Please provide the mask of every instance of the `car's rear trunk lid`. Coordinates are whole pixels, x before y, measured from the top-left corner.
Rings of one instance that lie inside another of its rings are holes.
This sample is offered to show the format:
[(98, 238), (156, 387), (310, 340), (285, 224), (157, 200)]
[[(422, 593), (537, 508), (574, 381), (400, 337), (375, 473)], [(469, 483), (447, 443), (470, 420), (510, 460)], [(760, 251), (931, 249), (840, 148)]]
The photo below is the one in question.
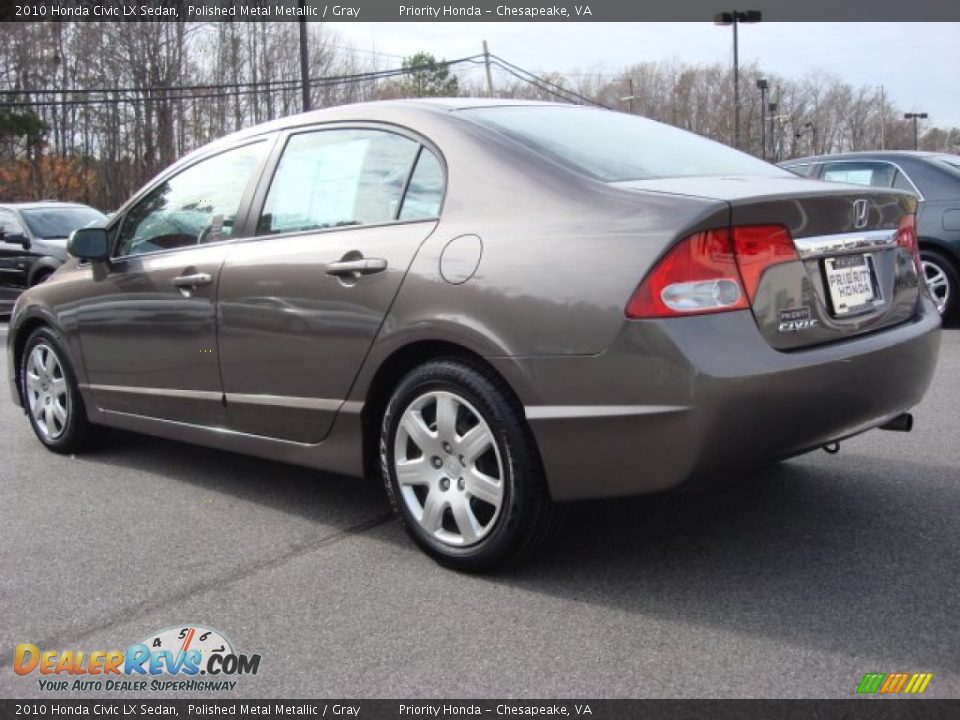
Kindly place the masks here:
[(825, 183), (791, 176), (783, 178), (757, 177), (707, 177), (659, 179), (617, 183), (622, 188), (723, 200), (729, 205), (729, 223), (731, 227), (781, 225), (790, 231), (799, 259), (770, 266), (763, 273), (752, 302), (752, 310), (762, 334), (774, 348), (787, 350), (842, 340), (911, 320), (917, 313), (920, 284), (912, 253), (898, 244), (898, 231), (903, 218), (916, 212), (916, 199), (910, 194), (887, 190)]

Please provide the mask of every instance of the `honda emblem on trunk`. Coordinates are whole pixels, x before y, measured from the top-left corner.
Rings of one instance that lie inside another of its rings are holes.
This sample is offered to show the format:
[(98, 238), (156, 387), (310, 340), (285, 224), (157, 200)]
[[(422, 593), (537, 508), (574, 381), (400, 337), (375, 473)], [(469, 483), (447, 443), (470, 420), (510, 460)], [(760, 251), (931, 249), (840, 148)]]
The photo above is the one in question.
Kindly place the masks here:
[(859, 229), (863, 228), (867, 225), (869, 218), (869, 205), (867, 199), (858, 199), (853, 202), (854, 220), (854, 228)]

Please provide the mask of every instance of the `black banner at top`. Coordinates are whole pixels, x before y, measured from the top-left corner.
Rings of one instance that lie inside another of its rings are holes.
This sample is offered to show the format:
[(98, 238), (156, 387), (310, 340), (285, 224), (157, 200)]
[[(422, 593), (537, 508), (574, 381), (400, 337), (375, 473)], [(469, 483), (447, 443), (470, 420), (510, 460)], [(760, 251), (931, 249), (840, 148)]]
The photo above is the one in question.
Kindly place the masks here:
[[(676, 3), (657, 0), (467, 0), (344, 0), (337, 2), (325, 0), (1, 0), (0, 20), (33, 22), (74, 20), (89, 21), (252, 21), (371, 22), (391, 21), (470, 22), (576, 22), (711, 21), (718, 13), (735, 9), (721, 7), (716, 0), (682, 0)], [(759, 11), (764, 21), (880, 21), (903, 22), (926, 21), (960, 21), (960, 2), (955, 0), (765, 0), (750, 0), (748, 9)], [(878, 52), (877, 48), (866, 47), (863, 52)]]

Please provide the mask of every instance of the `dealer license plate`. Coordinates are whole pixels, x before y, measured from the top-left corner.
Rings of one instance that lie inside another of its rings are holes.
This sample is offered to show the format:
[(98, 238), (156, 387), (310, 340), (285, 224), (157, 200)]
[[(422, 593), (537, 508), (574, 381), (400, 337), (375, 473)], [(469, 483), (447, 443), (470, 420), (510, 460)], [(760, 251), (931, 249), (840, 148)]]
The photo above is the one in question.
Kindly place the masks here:
[(868, 255), (850, 255), (825, 259), (824, 263), (825, 275), (834, 313), (839, 316), (848, 314), (872, 307), (877, 299), (876, 287), (871, 261)]

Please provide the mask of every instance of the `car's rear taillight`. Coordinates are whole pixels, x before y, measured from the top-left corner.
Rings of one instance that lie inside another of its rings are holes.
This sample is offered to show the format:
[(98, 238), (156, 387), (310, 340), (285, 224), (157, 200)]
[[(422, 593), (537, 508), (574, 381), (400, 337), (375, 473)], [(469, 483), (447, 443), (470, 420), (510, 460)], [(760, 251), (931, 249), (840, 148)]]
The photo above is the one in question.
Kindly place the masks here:
[(746, 291), (751, 302), (755, 299), (761, 278), (766, 269), (773, 265), (800, 260), (790, 234), (786, 227), (773, 225), (769, 226), (747, 226), (733, 228), (734, 246), (737, 262)]
[(734, 255), (732, 238), (729, 229), (718, 229), (699, 232), (684, 238), (665, 255), (643, 281), (628, 302), (624, 312), (630, 318), (671, 317), (681, 315), (718, 312), (747, 307), (747, 301), (742, 289)]
[(909, 252), (913, 258), (915, 267), (918, 274), (922, 276), (922, 267), (917, 238), (916, 224), (915, 215), (911, 214), (902, 216), (899, 226), (897, 236), (897, 242), (899, 246)]
[(743, 226), (698, 232), (683, 239), (661, 259), (636, 290), (625, 308), (625, 315), (631, 319), (681, 316), (746, 309), (754, 298), (763, 272), (772, 265), (799, 259), (788, 230), (782, 226)]

